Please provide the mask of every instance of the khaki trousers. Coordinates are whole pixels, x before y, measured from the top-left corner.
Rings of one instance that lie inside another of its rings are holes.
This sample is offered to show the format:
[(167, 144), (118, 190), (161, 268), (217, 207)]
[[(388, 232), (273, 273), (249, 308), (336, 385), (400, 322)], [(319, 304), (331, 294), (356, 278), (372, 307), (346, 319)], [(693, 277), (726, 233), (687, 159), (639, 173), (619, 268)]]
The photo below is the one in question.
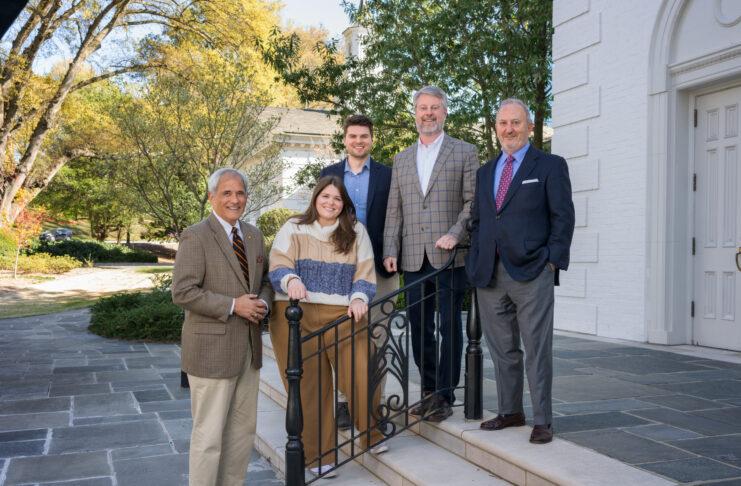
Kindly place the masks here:
[(257, 406), (259, 383), (259, 370), (251, 367), (252, 353), (249, 349), (241, 375), (230, 378), (204, 378), (188, 374), (190, 387), (193, 424), (190, 446), (189, 486), (240, 486), (244, 484), (256, 430)]
[[(307, 468), (335, 463), (335, 428), (333, 390), (333, 369), (337, 371), (338, 389), (349, 398), (350, 411), (363, 448), (375, 445), (383, 439), (382, 433), (376, 427), (370, 430), (370, 445), (367, 435), (362, 435), (377, 423), (368, 413), (368, 332), (362, 330), (352, 341), (349, 337), (353, 331), (367, 327), (365, 320), (354, 324), (349, 320), (336, 328), (325, 332), (321, 337), (321, 344), (314, 338), (302, 346), (303, 372), (300, 386), (304, 428), (302, 434)], [(270, 333), (274, 351), (284, 385), (288, 390), (285, 372), (287, 364), (289, 325), (284, 313), (290, 302), (275, 300), (270, 323)], [(303, 316), (301, 322), (302, 337), (346, 315), (347, 307), (301, 302)], [(379, 398), (377, 393), (372, 402), (373, 409), (377, 409)], [(320, 346), (325, 350), (318, 353)]]

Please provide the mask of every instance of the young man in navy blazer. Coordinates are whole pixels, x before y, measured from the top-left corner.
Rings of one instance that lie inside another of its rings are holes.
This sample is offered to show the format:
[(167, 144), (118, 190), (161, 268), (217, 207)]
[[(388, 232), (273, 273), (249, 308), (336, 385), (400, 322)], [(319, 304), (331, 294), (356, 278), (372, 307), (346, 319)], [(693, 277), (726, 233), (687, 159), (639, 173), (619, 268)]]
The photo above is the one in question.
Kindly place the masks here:
[(558, 271), (567, 269), (575, 220), (570, 181), (566, 161), (561, 157), (544, 152), (530, 146), (528, 139), (533, 127), (527, 107), (521, 100), (507, 99), (499, 107), (495, 127), (503, 152), (478, 170), (472, 218), (472, 245), (465, 262), (470, 282), (476, 287), (483, 331), (495, 365), (499, 412), (496, 417), (481, 424), (483, 430), (499, 430), (507, 427), (525, 425), (522, 400), (523, 390), (523, 353), (520, 347), (520, 338), (525, 345), (526, 369), (532, 402), (534, 426), (529, 442), (540, 444), (552, 441), (552, 411), (551, 406), (554, 285), (558, 283)]
[[(356, 211), (357, 218), (366, 228), (370, 237), (374, 254), (377, 286), (376, 296), (377, 300), (399, 289), (399, 276), (395, 273), (386, 271), (382, 263), (383, 240), (386, 211), (392, 172), (391, 168), (377, 162), (369, 156), (373, 141), (373, 121), (362, 113), (346, 117), (343, 124), (343, 140), (348, 156), (341, 162), (326, 167), (320, 172), (320, 177), (332, 175), (342, 178)], [(336, 422), (339, 428), (348, 430), (352, 425), (346, 401), (342, 396), (338, 404)], [(385, 340), (385, 334), (374, 330), (373, 334), (376, 338), (376, 345), (381, 346)], [(379, 387), (383, 388), (383, 382)], [(372, 318), (375, 324), (376, 319)]]

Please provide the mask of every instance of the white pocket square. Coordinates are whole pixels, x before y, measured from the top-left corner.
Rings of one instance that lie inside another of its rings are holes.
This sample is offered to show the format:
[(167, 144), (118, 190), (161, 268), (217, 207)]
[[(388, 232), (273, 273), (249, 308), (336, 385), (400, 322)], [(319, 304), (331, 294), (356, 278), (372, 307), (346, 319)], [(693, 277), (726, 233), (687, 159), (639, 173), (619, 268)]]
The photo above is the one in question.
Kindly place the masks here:
[(522, 183), (523, 185), (526, 184), (534, 183), (539, 182), (539, 179), (536, 178), (534, 179), (523, 180)]

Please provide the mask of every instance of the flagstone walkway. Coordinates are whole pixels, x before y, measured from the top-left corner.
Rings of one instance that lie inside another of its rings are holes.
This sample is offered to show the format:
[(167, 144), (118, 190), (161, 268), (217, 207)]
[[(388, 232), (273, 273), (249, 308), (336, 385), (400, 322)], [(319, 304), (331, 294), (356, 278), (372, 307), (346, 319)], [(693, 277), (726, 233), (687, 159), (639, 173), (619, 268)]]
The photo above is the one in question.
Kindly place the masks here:
[[(89, 316), (87, 309), (43, 316), (0, 320), (0, 485), (161, 486), (187, 484), (187, 453), (191, 426), (189, 392), (179, 387), (180, 367), (179, 346), (124, 342), (98, 337), (87, 332)], [(558, 333), (554, 339), (554, 430), (557, 436), (684, 484), (712, 484), (718, 486), (741, 486), (741, 354), (687, 346), (667, 347), (632, 344)], [(255, 486), (282, 484), (267, 461), (254, 452), (246, 483)], [(497, 403), (492, 364), (485, 349), (484, 407), (496, 413)]]
[[(189, 390), (180, 388), (180, 366), (179, 345), (131, 343), (102, 338), (87, 332), (89, 312), (85, 309), (56, 314), (24, 318), (0, 320), (0, 485), (35, 484), (77, 486), (162, 486), (187, 484), (189, 435), (191, 428)], [(267, 461), (254, 451), (245, 484), (261, 486), (282, 484)]]

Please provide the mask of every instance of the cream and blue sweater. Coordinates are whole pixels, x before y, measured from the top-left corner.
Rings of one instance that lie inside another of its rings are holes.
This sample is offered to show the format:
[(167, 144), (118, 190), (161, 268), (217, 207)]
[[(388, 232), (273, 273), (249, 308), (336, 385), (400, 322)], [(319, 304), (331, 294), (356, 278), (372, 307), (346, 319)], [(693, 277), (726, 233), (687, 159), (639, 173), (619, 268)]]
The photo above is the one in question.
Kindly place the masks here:
[(355, 229), (357, 236), (355, 245), (348, 254), (342, 254), (336, 251), (329, 239), (339, 224), (339, 220), (331, 226), (323, 227), (317, 222), (307, 225), (296, 224), (293, 220), (289, 220), (279, 231), (273, 243), (270, 255), (269, 277), (275, 292), (275, 300), (287, 301), (287, 283), (293, 277), (297, 277), (306, 285), (309, 302), (322, 304), (347, 306), (355, 297), (370, 303), (376, 292), (374, 257), (370, 240), (366, 230), (361, 223), (356, 223)]

